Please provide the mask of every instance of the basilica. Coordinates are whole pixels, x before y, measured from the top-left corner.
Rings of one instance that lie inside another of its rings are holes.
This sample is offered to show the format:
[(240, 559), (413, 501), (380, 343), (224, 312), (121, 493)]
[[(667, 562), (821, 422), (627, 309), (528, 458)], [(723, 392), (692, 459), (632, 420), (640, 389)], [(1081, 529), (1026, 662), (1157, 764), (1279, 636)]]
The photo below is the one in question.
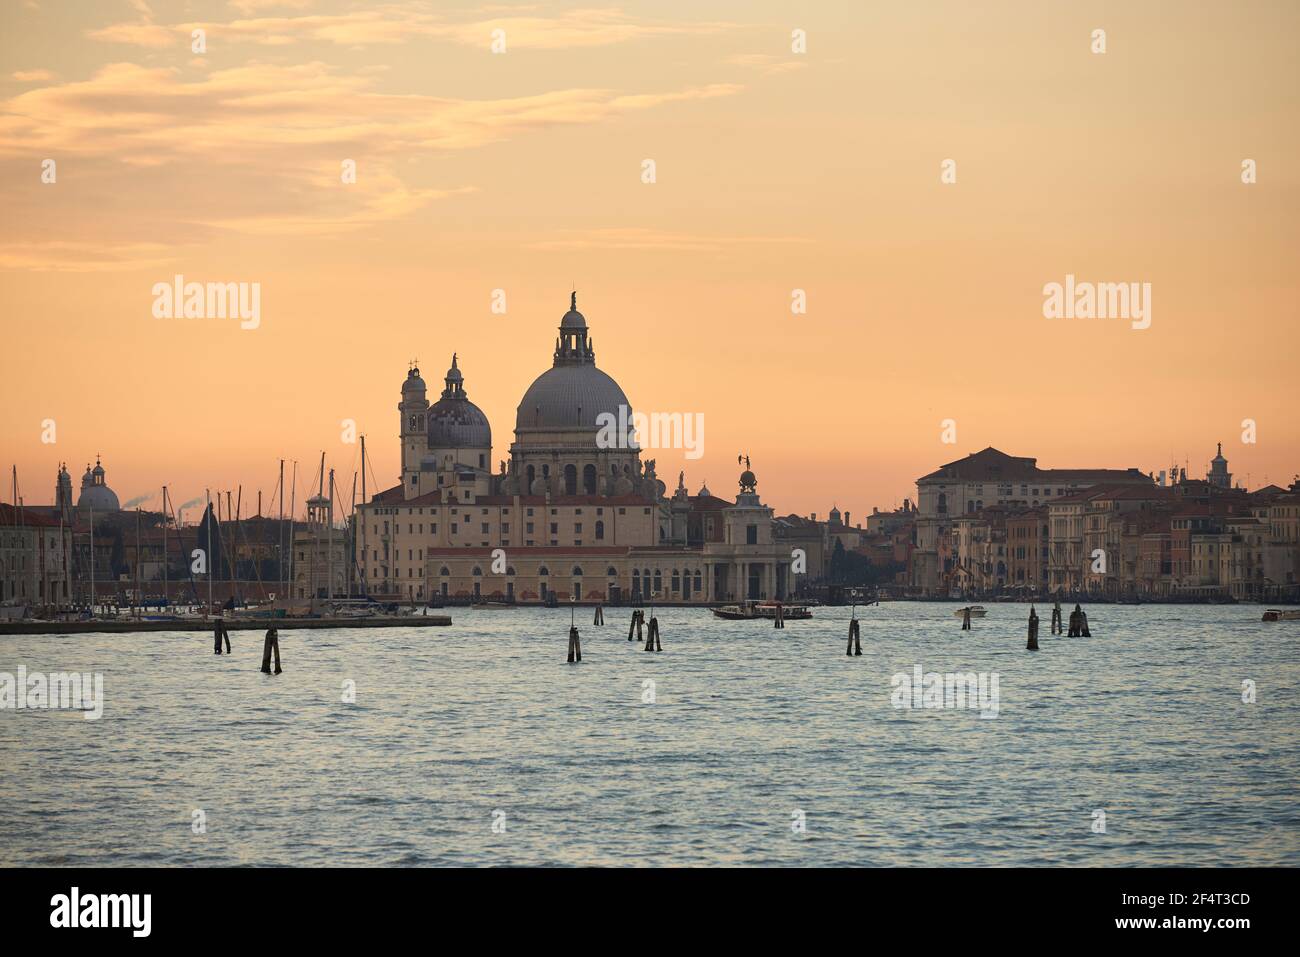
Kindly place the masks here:
[(601, 419), (631, 422), (631, 404), (619, 383), (597, 367), (593, 341), (574, 294), (560, 323), (551, 364), (526, 390), (518, 406), (509, 456), (493, 470), (492, 429), (485, 415), (470, 399), (459, 357), (453, 354), (440, 395), (431, 405), (419, 368), (410, 368), (400, 390), (401, 481), (356, 508), (356, 566), (368, 594), (411, 600), (491, 600), (522, 603), (655, 601), (689, 603), (785, 598), (794, 589), (792, 553), (774, 540), (772, 509), (760, 502), (756, 477), (745, 461), (734, 500), (715, 496), (705, 487), (690, 495), (681, 474), (671, 494), (635, 441), (601, 441)]

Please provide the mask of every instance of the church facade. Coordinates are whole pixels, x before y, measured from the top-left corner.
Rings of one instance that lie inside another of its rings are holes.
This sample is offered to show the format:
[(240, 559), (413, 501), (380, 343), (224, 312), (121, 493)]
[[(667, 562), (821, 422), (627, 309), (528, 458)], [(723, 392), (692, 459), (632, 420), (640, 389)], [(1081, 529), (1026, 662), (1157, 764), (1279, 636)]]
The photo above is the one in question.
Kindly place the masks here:
[(773, 540), (773, 511), (759, 499), (756, 476), (745, 464), (734, 500), (716, 497), (706, 488), (690, 495), (683, 474), (671, 494), (630, 436), (609, 442), (606, 413), (621, 422), (631, 422), (631, 404), (619, 384), (596, 366), (594, 345), (584, 316), (576, 308), (576, 292), (560, 324), (551, 364), (527, 389), (518, 406), (510, 454), (492, 471), (492, 431), (486, 416), (470, 401), (458, 356), (453, 356), (439, 398), (431, 404), (418, 368), (410, 369), (401, 389), (401, 482), (358, 506), (355, 519), (356, 567), (368, 594), (414, 601), (479, 599), (523, 603), (576, 600), (607, 603), (642, 600), (687, 603), (786, 598), (794, 589), (792, 552)]

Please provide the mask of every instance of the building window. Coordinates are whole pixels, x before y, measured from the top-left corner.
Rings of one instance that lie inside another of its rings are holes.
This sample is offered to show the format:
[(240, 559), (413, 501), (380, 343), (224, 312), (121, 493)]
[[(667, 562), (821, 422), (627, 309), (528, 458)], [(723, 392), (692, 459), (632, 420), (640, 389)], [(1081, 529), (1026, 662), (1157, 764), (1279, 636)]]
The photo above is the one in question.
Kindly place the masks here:
[(595, 539), (599, 541), (604, 539), (604, 525), (603, 521), (597, 520), (595, 524)]

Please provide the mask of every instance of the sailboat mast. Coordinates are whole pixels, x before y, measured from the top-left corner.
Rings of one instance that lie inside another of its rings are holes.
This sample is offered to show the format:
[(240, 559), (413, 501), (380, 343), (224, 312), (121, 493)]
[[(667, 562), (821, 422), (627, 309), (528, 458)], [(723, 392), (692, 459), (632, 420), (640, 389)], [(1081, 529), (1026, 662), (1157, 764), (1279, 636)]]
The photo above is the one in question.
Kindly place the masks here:
[(135, 557), (135, 574), (136, 584), (135, 607), (136, 617), (139, 617), (142, 598), (141, 589), (140, 561), (141, 545), (141, 509), (137, 506), (136, 540)]
[(93, 504), (88, 504), (89, 526), (89, 566), (91, 599), (90, 604), (92, 619), (95, 614), (96, 599), (95, 586), (94, 547), (94, 527)]
[(290, 516), (288, 532), (289, 558), (288, 572), (289, 576), (287, 585), (288, 589), (292, 591), (294, 576), (295, 553), (293, 540), (296, 505), (296, 478), (297, 464), (296, 459), (293, 463)]
[(167, 526), (168, 510), (167, 487), (162, 486), (162, 509), (163, 513), (162, 522), (163, 533), (162, 538), (162, 567), (163, 589), (163, 606), (169, 605), (168, 592), (168, 557)]
[(329, 500), (326, 511), (328, 525), (327, 530), (327, 594), (330, 598), (334, 598), (332, 573), (333, 567), (333, 553), (332, 546), (333, 524), (334, 490), (334, 470), (330, 468), (329, 477)]
[(211, 494), (209, 489), (205, 489), (205, 496), (207, 500), (207, 513), (205, 517), (207, 529), (207, 543), (205, 556), (208, 585), (208, 606), (205, 612), (205, 619), (211, 610), (213, 585), (212, 581), (213, 569), (213, 560), (211, 544), (212, 520)]
[(276, 590), (283, 599), (284, 561), (284, 526), (283, 522), (284, 510), (283, 503), (284, 481), (284, 461), (282, 457), (279, 466), (278, 493), (278, 541), (279, 547), (277, 555), (277, 575), (282, 585)]
[[(365, 538), (363, 531), (365, 514), (363, 512), (355, 530), (355, 540), (361, 551), (361, 590), (363, 595), (368, 595), (368, 585), (369, 581), (367, 551)], [(362, 490), (361, 499), (363, 508), (367, 502), (366, 489), (366, 463), (365, 436), (361, 435), (361, 476)]]

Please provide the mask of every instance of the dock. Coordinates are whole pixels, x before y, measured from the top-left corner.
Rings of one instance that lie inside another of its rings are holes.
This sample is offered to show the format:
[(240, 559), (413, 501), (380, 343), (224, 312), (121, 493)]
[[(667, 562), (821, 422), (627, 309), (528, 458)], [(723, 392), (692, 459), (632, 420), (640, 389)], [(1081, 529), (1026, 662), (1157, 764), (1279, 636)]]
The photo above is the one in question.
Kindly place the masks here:
[(170, 621), (122, 619), (118, 620), (19, 621), (0, 621), (0, 635), (76, 634), (158, 632), (194, 632), (211, 633), (216, 621), (222, 620), (229, 631), (265, 631), (271, 628), (282, 630), (305, 629), (335, 629), (451, 626), (452, 618), (444, 615), (412, 616), (380, 616), (357, 618), (271, 618), (185, 619)]

